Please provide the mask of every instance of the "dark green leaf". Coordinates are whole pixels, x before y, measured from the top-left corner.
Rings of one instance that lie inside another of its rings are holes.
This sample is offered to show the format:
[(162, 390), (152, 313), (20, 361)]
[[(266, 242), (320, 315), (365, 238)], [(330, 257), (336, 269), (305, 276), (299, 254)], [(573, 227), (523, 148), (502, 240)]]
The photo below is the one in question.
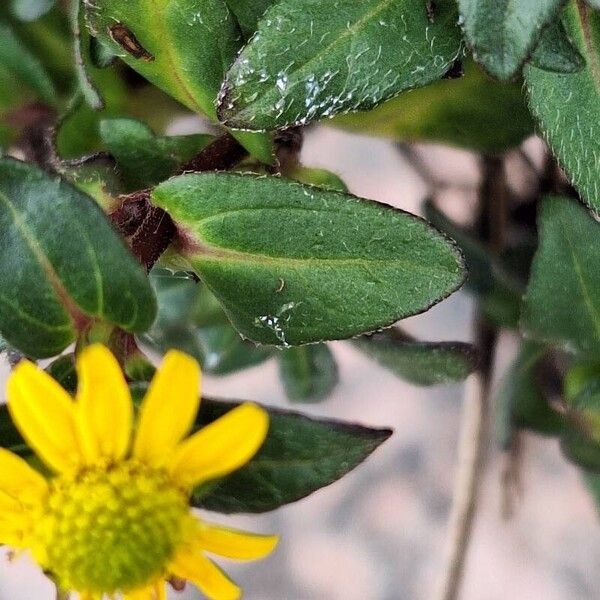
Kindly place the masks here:
[(32, 452), (27, 445), (23, 438), (14, 425), (11, 418), (6, 404), (0, 404), (0, 446), (9, 450), (21, 456), (25, 457), (30, 456)]
[(539, 122), (541, 131), (554, 153), (583, 198), (593, 210), (600, 211), (600, 189), (598, 175), (600, 156), (600, 80), (600, 15), (592, 11), (581, 2), (572, 1), (565, 12), (563, 20), (568, 34), (577, 49), (585, 59), (587, 66), (578, 73), (566, 74), (553, 73), (530, 66), (525, 69), (525, 77), (530, 100), (530, 107), (534, 116)]
[(473, 51), (476, 60), (493, 76), (502, 80), (509, 80), (518, 74), (525, 61), (536, 46), (544, 29), (556, 16), (564, 0), (459, 0), (460, 13), (466, 38)]
[(46, 370), (62, 387), (72, 393), (74, 393), (77, 387), (77, 375), (75, 367), (75, 358), (73, 354), (68, 354), (60, 357), (53, 361), (46, 369)]
[(106, 321), (129, 331), (145, 331), (151, 324), (155, 315), (155, 300), (145, 274), (92, 199), (57, 177), (52, 177), (35, 167), (12, 159), (2, 159), (0, 167), (0, 330), (9, 343), (30, 356), (45, 357), (57, 354), (75, 340), (78, 329), (95, 320)]
[(597, 266), (600, 262), (600, 226), (583, 207), (573, 200), (556, 197), (543, 200), (539, 219), (540, 235), (539, 247), (534, 260), (530, 281), (524, 301), (522, 324), (526, 334), (542, 341), (565, 344), (568, 349), (589, 353), (596, 357), (600, 356), (600, 271)]
[(221, 302), (234, 326), (245, 336), (262, 344), (291, 345), (345, 338), (390, 325), (397, 320), (423, 311), (446, 297), (462, 285), (464, 274), (461, 255), (451, 242), (419, 218), (391, 207), (337, 192), (306, 186), (279, 178), (217, 173), (203, 173), (175, 177), (157, 187), (152, 193), (153, 203), (167, 210), (186, 236), (181, 253)]
[(326, 398), (332, 392), (338, 381), (338, 375), (337, 366), (333, 355), (326, 344), (314, 344), (297, 348), (282, 349), (277, 355), (280, 375), (288, 398), (292, 401), (299, 402), (317, 402)]
[(267, 9), (274, 4), (276, 0), (225, 0), (228, 6), (235, 16), (240, 27), (246, 39), (250, 38), (255, 32), (257, 28), (258, 21), (264, 14)]
[(533, 123), (522, 94), (522, 86), (517, 83), (502, 83), (489, 79), (472, 60), (465, 62), (464, 75), (457, 79), (443, 79), (427, 86), (399, 96), (368, 112), (340, 116), (333, 121), (334, 125), (364, 133), (391, 138), (400, 141), (421, 141), (442, 143), (488, 153), (500, 153), (520, 144), (525, 138), (533, 133)]
[(514, 427), (527, 428), (545, 435), (557, 435), (562, 431), (563, 419), (560, 414), (550, 407), (540, 387), (538, 372), (539, 366), (547, 352), (546, 346), (530, 341), (523, 341), (518, 355), (503, 377), (497, 393), (496, 403), (499, 413), (509, 425), (501, 429), (510, 430)]
[(0, 21), (0, 68), (9, 72), (20, 84), (29, 88), (37, 94), (40, 100), (50, 104), (54, 103), (56, 99), (56, 93), (53, 83), (40, 60), (35, 56), (17, 36), (7, 23)]
[(130, 191), (153, 186), (166, 179), (204, 147), (212, 140), (212, 136), (199, 134), (195, 135), (164, 137), (156, 136), (148, 126), (141, 122), (133, 119), (121, 118), (117, 119), (106, 119), (100, 122), (100, 135), (108, 150), (116, 160), (125, 185)]
[[(92, 33), (96, 37), (132, 68), (193, 111), (206, 114), (215, 120), (215, 100), (225, 73), (235, 58), (243, 41), (236, 21), (224, 0), (172, 0), (167, 3), (157, 3), (153, 0), (102, 0), (86, 2), (86, 13)], [(272, 162), (272, 148), (270, 136), (242, 133), (235, 135), (252, 153), (265, 162)]]
[(353, 346), (402, 379), (419, 386), (427, 386), (462, 381), (477, 367), (477, 355), (474, 347), (469, 344), (457, 342), (421, 342), (412, 339), (396, 329), (358, 338), (352, 341)]
[[(375, 429), (333, 421), (311, 419), (300, 414), (267, 408), (270, 418), (270, 427), (266, 441), (258, 453), (248, 464), (208, 489), (199, 488), (193, 498), (194, 505), (208, 510), (225, 513), (260, 513), (270, 511), (300, 499), (341, 478), (361, 463), (392, 434), (390, 430)], [(238, 404), (204, 400), (200, 412), (200, 426), (211, 422)]]
[(426, 85), (444, 75), (461, 53), (461, 40), (455, 5), (452, 0), (437, 0), (435, 18), (432, 22), (428, 17), (425, 3), (412, 0), (338, 0), (333, 8), (320, 0), (282, 0), (269, 9), (259, 24), (258, 32), (241, 53), (226, 76), (219, 99), (219, 117), (226, 125), (253, 130), (272, 129), (301, 124), (347, 112), (371, 108), (405, 90)]
[(556, 21), (555, 23), (546, 28), (539, 43), (531, 57), (530, 64), (537, 68), (557, 73), (574, 73), (579, 71), (585, 67), (585, 60), (581, 54), (572, 44), (561, 21)]

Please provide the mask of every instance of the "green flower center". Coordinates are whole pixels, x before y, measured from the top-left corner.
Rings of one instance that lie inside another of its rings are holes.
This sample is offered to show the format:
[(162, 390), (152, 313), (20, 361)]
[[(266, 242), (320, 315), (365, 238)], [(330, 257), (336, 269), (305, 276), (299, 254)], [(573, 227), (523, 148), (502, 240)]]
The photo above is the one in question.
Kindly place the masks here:
[(167, 565), (178, 545), (182, 542), (188, 521), (192, 519), (185, 494), (174, 486), (164, 472), (150, 469), (133, 461), (128, 461), (111, 467), (89, 469), (72, 478), (61, 477), (52, 481), (50, 497), (36, 520), (34, 537), (46, 556), (45, 565), (64, 589), (109, 594), (128, 591), (147, 584), (165, 575)]

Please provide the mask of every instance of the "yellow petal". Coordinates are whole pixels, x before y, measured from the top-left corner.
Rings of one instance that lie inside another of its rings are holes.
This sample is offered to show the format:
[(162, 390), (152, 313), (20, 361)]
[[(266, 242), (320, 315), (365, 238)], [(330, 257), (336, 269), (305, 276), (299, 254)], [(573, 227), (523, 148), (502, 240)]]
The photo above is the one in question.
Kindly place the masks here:
[(24, 460), (6, 449), (0, 448), (0, 506), (3, 506), (2, 497), (2, 493), (23, 504), (38, 504), (48, 491), (48, 485), (44, 477), (36, 471)]
[(141, 588), (137, 590), (131, 591), (123, 595), (123, 600), (155, 600), (154, 590), (154, 586), (150, 587)]
[(175, 557), (170, 566), (170, 571), (177, 577), (190, 581), (199, 588), (201, 592), (207, 596), (210, 600), (236, 600), (241, 597), (241, 589), (226, 576), (220, 568), (207, 558), (198, 553), (195, 553), (188, 548), (179, 552)]
[(102, 458), (118, 460), (126, 454), (130, 443), (133, 415), (133, 406), (128, 387), (119, 364), (111, 352), (104, 346), (96, 344), (83, 349), (77, 361), (78, 384), (77, 403), (82, 448), (87, 464), (93, 463)]
[(182, 438), (190, 431), (199, 406), (201, 373), (197, 362), (185, 354), (172, 350), (166, 354), (162, 364), (153, 379), (140, 409), (139, 425), (134, 445), (134, 455), (144, 462), (158, 466), (164, 463)]
[(236, 408), (205, 427), (185, 441), (177, 448), (169, 464), (169, 469), (174, 479), (183, 486), (193, 486), (201, 482), (223, 476), (239, 468), (251, 459), (263, 443), (268, 430), (268, 415), (266, 411), (255, 405), (247, 403)]
[(263, 558), (273, 551), (279, 540), (278, 536), (269, 536), (250, 533), (202, 522), (198, 533), (195, 537), (195, 541), (202, 550), (228, 558), (243, 560), (253, 560)]
[(78, 439), (75, 415), (75, 406), (67, 392), (53, 379), (47, 374), (28, 361), (21, 361), (9, 378), (7, 387), (8, 397), (8, 407), (13, 421), (28, 443), (48, 466), (56, 471), (68, 471), (81, 464), (82, 457)]

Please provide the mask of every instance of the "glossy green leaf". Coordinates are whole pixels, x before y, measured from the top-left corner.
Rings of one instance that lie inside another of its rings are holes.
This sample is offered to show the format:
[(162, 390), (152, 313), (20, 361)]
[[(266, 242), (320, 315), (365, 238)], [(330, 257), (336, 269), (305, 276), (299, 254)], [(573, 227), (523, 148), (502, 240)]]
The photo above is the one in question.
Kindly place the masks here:
[(475, 59), (493, 76), (502, 80), (509, 80), (517, 75), (524, 63), (536, 46), (544, 29), (557, 15), (564, 0), (458, 0), (463, 28), (467, 40), (473, 51)]
[(0, 21), (0, 69), (7, 71), (22, 85), (29, 88), (38, 95), (39, 99), (52, 105), (56, 99), (56, 91), (53, 83), (44, 66), (37, 56), (31, 51), (6, 22)]
[(225, 173), (204, 173), (179, 176), (161, 184), (152, 192), (152, 201), (170, 214), (183, 234), (182, 255), (221, 302), (234, 326), (246, 337), (260, 343), (280, 345), (294, 345), (349, 337), (389, 325), (397, 320), (426, 310), (461, 286), (464, 275), (461, 255), (451, 242), (421, 219), (392, 207), (337, 192), (306, 186), (279, 178)]
[[(225, 73), (235, 58), (243, 42), (236, 20), (224, 0), (174, 0), (158, 3), (153, 0), (87, 0), (86, 5), (86, 14), (92, 34), (98, 38), (131, 67), (155, 85), (174, 97), (190, 109), (216, 119), (215, 100)], [(264, 162), (272, 162), (272, 148), (269, 136), (242, 133), (237, 137), (248, 149)]]
[(333, 120), (333, 124), (352, 131), (391, 138), (400, 141), (433, 142), (447, 144), (487, 153), (499, 153), (518, 145), (533, 132), (533, 123), (526, 105), (520, 84), (514, 83), (502, 83), (489, 79), (473, 61), (469, 60), (464, 64), (464, 75), (457, 79), (443, 79), (427, 86), (399, 96), (370, 111), (340, 116)]
[(276, 0), (225, 0), (228, 6), (235, 16), (240, 27), (246, 39), (250, 38), (256, 31), (258, 22), (268, 8), (274, 4)]
[(497, 412), (507, 421), (508, 425), (505, 429), (512, 430), (513, 427), (530, 429), (544, 435), (556, 435), (561, 432), (563, 424), (563, 417), (549, 405), (541, 389), (538, 371), (541, 362), (547, 353), (547, 349), (545, 345), (525, 340), (522, 344), (517, 356), (502, 378), (496, 397)]
[(212, 136), (202, 134), (166, 137), (158, 136), (145, 124), (133, 119), (119, 118), (117, 119), (106, 119), (100, 122), (100, 135), (107, 149), (116, 160), (122, 178), (128, 190), (136, 190), (153, 186), (166, 179), (196, 154), (212, 140)]
[(574, 46), (570, 40), (561, 21), (557, 21), (544, 30), (538, 45), (533, 53), (529, 62), (535, 67), (557, 73), (574, 73), (579, 71), (585, 67), (585, 60), (581, 54)]
[[(255, 457), (244, 467), (212, 486), (197, 489), (192, 499), (196, 506), (209, 510), (224, 513), (260, 513), (270, 511), (305, 497), (317, 490), (332, 483), (347, 474), (360, 464), (393, 433), (386, 429), (375, 429), (333, 421), (309, 418), (296, 413), (267, 408), (270, 418), (270, 427), (266, 441)], [(204, 400), (200, 412), (200, 425), (208, 424), (238, 404)]]
[(277, 355), (280, 376), (288, 399), (295, 402), (318, 402), (330, 395), (338, 381), (338, 372), (334, 356), (326, 344), (314, 344), (296, 348), (290, 348), (279, 351)]
[(396, 329), (354, 339), (352, 343), (356, 348), (399, 377), (415, 385), (426, 386), (462, 381), (477, 367), (477, 355), (474, 347), (469, 344), (457, 342), (423, 342), (412, 339)]
[(600, 189), (598, 175), (600, 164), (600, 80), (600, 15), (587, 8), (583, 3), (572, 1), (565, 11), (563, 19), (567, 32), (577, 49), (585, 59), (587, 66), (578, 73), (568, 74), (553, 73), (530, 66), (526, 68), (525, 75), (532, 113), (538, 121), (543, 135), (572, 182), (588, 205), (595, 211), (600, 211)]
[(588, 383), (576, 398), (570, 401), (567, 412), (565, 425), (561, 442), (561, 447), (570, 460), (585, 468), (600, 473), (600, 380), (596, 380)]
[(78, 329), (96, 320), (109, 322), (129, 331), (145, 331), (151, 324), (155, 315), (154, 296), (143, 271), (93, 200), (63, 180), (49, 175), (35, 167), (12, 159), (2, 159), (0, 163), (0, 330), (9, 343), (34, 358), (56, 355), (75, 340)]
[(522, 327), (528, 335), (540, 340), (565, 345), (568, 349), (581, 351), (596, 357), (600, 356), (600, 271), (597, 266), (600, 262), (600, 226), (582, 206), (572, 199), (553, 197), (543, 201), (539, 218), (540, 236), (539, 247), (534, 260), (531, 277), (524, 301)]
[(444, 75), (461, 53), (461, 40), (454, 0), (437, 0), (434, 21), (428, 17), (425, 3), (412, 0), (338, 0), (333, 7), (319, 0), (282, 0), (269, 9), (259, 24), (258, 32), (243, 50), (227, 74), (219, 97), (219, 118), (230, 127), (255, 130), (274, 129), (321, 119), (341, 113), (371, 108), (405, 90), (426, 85)]

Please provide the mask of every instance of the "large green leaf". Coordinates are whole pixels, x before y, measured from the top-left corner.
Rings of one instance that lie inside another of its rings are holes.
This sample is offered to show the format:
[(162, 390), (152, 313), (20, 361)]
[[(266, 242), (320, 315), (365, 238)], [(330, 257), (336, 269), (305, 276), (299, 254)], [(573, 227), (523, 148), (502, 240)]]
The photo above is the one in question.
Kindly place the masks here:
[(533, 124), (519, 84), (497, 82), (489, 79), (473, 61), (467, 61), (464, 68), (464, 75), (457, 79), (444, 79), (390, 100), (372, 111), (340, 116), (333, 121), (335, 125), (358, 132), (387, 137), (400, 141), (428, 141), (453, 145), (487, 153), (498, 153), (520, 144), (524, 138), (533, 133)]
[(464, 276), (461, 254), (450, 241), (419, 218), (391, 207), (338, 192), (303, 185), (278, 178), (228, 173), (205, 173), (179, 176), (162, 183), (152, 192), (152, 201), (170, 214), (180, 229), (181, 241), (176, 247), (222, 303), (233, 324), (245, 336), (262, 344), (295, 345), (332, 339), (342, 339), (390, 325), (397, 320), (426, 310), (461, 286)]
[[(104, 0), (100, 2), (86, 0), (86, 14), (91, 31), (119, 57), (154, 84), (174, 97), (190, 109), (215, 118), (215, 100), (225, 73), (235, 58), (243, 41), (236, 21), (224, 0), (171, 0), (167, 2), (157, 2), (153, 0)], [(271, 144), (269, 136), (258, 136), (241, 133), (238, 139), (260, 158), (266, 162), (271, 162)]]
[(573, 200), (553, 196), (543, 201), (539, 218), (540, 234), (539, 247), (534, 260), (531, 277), (524, 301), (522, 325), (527, 334), (543, 341), (565, 344), (570, 349), (588, 353), (596, 357), (600, 357), (600, 271), (597, 266), (600, 262), (600, 226), (583, 207)]
[[(268, 408), (270, 419), (269, 433), (263, 447), (249, 463), (213, 486), (198, 489), (192, 499), (198, 507), (224, 513), (259, 513), (273, 510), (283, 505), (296, 501), (341, 478), (361, 463), (393, 433), (386, 429), (375, 429), (333, 421), (309, 418), (299, 414)], [(204, 400), (200, 412), (200, 425), (207, 424), (237, 405), (233, 403)]]
[(585, 60), (579, 51), (575, 48), (570, 40), (562, 22), (559, 20), (547, 27), (542, 36), (539, 43), (532, 55), (529, 62), (534, 66), (541, 69), (558, 73), (574, 73), (579, 71), (585, 67)]
[(326, 344), (314, 344), (301, 347), (284, 349), (277, 353), (280, 374), (287, 396), (291, 401), (300, 402), (317, 402), (326, 398), (332, 392), (338, 381), (338, 372), (334, 356)]
[(319, 0), (282, 0), (273, 6), (259, 23), (258, 32), (241, 53), (227, 75), (221, 91), (219, 114), (221, 120), (230, 126), (254, 130), (271, 129), (300, 124), (346, 112), (371, 108), (405, 90), (426, 85), (444, 75), (461, 53), (461, 39), (454, 0), (436, 0), (435, 19), (428, 18), (426, 3), (407, 0), (339, 0), (332, 6)]
[(580, 2), (572, 1), (564, 14), (564, 24), (576, 48), (586, 60), (586, 67), (578, 73), (566, 74), (553, 73), (531, 66), (526, 68), (525, 72), (532, 113), (538, 121), (543, 135), (574, 185), (593, 210), (600, 211), (600, 191), (598, 173), (600, 166), (600, 56), (600, 16)]
[(358, 338), (352, 341), (353, 346), (402, 379), (419, 386), (428, 386), (464, 380), (477, 367), (477, 355), (474, 347), (469, 344), (457, 342), (423, 342), (412, 339), (399, 331), (393, 329), (388, 331)]
[(61, 179), (49, 175), (35, 167), (12, 159), (2, 159), (0, 163), (0, 330), (9, 343), (27, 354), (37, 357), (51, 356), (59, 353), (76, 338), (77, 331), (96, 320), (109, 322), (129, 331), (145, 331), (151, 324), (155, 315), (155, 299), (144, 272), (93, 200)]
[(199, 134), (193, 135), (166, 137), (156, 136), (148, 126), (134, 119), (120, 118), (116, 119), (106, 119), (100, 122), (100, 132), (102, 139), (108, 150), (116, 160), (121, 175), (128, 189), (132, 190), (150, 187), (166, 179), (212, 140), (212, 136)]
[(465, 35), (477, 61), (493, 76), (502, 80), (510, 79), (518, 74), (525, 61), (536, 46), (543, 30), (557, 15), (563, 0), (458, 0)]

